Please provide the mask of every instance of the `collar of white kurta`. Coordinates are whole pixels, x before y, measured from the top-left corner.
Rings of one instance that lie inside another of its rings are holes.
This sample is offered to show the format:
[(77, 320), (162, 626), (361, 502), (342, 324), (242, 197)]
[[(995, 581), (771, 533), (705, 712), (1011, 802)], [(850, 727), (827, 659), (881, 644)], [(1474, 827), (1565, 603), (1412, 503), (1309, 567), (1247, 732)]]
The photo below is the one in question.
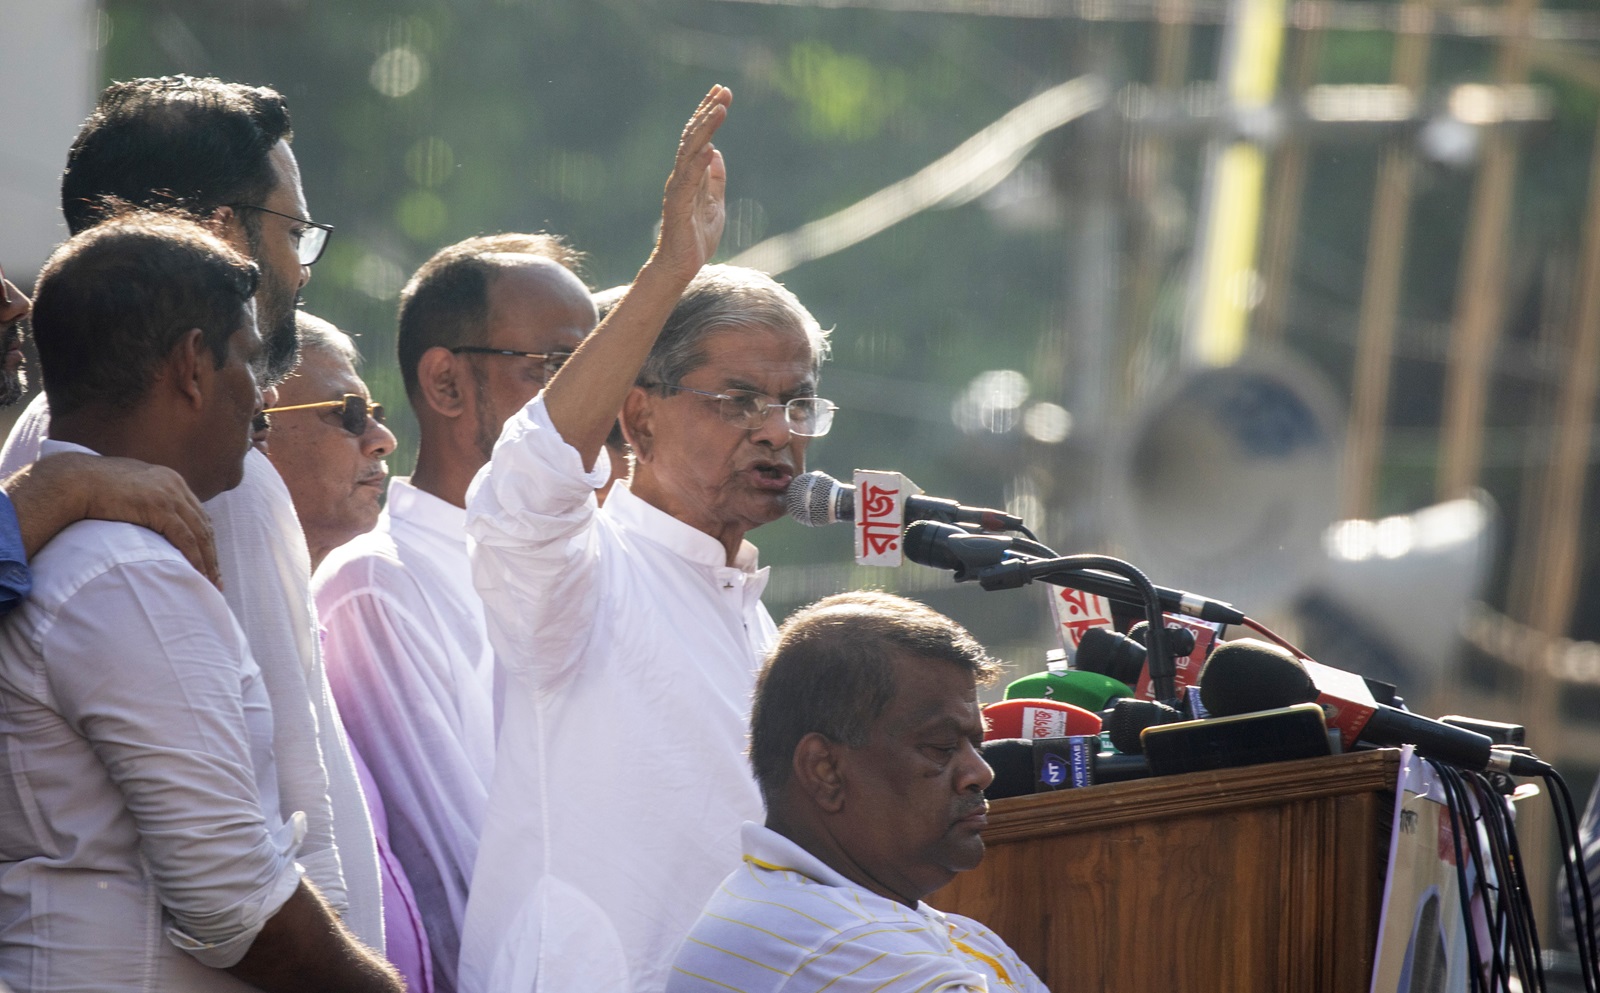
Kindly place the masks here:
[[(620, 526), (667, 548), (687, 560), (713, 568), (727, 568), (726, 551), (723, 545), (713, 537), (670, 515), (632, 494), (626, 480), (619, 480), (613, 485), (602, 511)], [(735, 558), (733, 566), (744, 573), (755, 574), (759, 568), (757, 547), (745, 539)]]
[(456, 506), (411, 484), (409, 477), (396, 477), (390, 479), (387, 491), (386, 509), (392, 518), (404, 520), (457, 542), (465, 542), (467, 513), (465, 508)]
[(99, 453), (85, 446), (73, 443), (46, 438), (41, 442), (39, 453), (41, 458), (48, 455), (64, 453), (83, 453), (93, 455), (99, 455)]
[[(889, 901), (885, 898), (848, 879), (790, 839), (762, 825), (747, 821), (741, 827), (741, 841), (745, 860), (763, 869), (796, 872), (820, 884), (852, 890), (862, 894), (864, 899)], [(941, 922), (946, 921), (945, 914), (919, 900), (915, 910), (926, 917)]]

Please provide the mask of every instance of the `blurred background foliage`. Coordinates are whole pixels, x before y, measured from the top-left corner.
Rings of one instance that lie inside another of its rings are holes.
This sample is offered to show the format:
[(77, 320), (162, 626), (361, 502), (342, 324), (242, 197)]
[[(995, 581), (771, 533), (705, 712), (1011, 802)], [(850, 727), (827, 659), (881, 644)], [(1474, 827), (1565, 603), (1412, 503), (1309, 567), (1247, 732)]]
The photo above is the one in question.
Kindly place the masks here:
[[(1118, 85), (1151, 81), (1156, 56), (1153, 24), (678, 0), (105, 0), (101, 24), (105, 80), (183, 71), (271, 85), (288, 95), (311, 213), (338, 228), (305, 293), (307, 308), (358, 334), (372, 391), (396, 412), (395, 472), (409, 472), (416, 442), (393, 356), (396, 295), (410, 273), (437, 248), (478, 232), (543, 229), (563, 234), (589, 255), (585, 279), (598, 290), (630, 279), (650, 248), (661, 188), (681, 122), (713, 81), (732, 86), (736, 104), (718, 143), (729, 161), (729, 220), (722, 257), (846, 206), (924, 166), (1043, 88), (1092, 71)], [(1173, 140), (1170, 173), (1153, 189), (1134, 182), (1141, 163), (1131, 138), (1079, 122), (1048, 137), (1010, 178), (974, 201), (921, 215), (834, 256), (804, 264), (781, 277), (834, 333), (834, 359), (822, 389), (844, 407), (831, 436), (812, 445), (810, 463), (845, 479), (853, 467), (898, 468), (934, 494), (1022, 511), (1049, 544), (1075, 552), (1100, 538), (1072, 508), (1090, 492), (1103, 439), (1069, 430), (1085, 384), (1071, 373), (1079, 356), (1080, 222), (1108, 198), (1124, 245), (1159, 238), (1157, 298), (1147, 317), (1125, 318), (1117, 344), (1134, 373), (1123, 411), (1172, 363), (1204, 149), (1198, 137)], [(1533, 79), (1554, 94), (1554, 120), (1525, 133), (1511, 237), (1505, 339), (1494, 370), (1484, 482), (1515, 529), (1528, 474), (1539, 460), (1564, 347), (1547, 332), (1572, 280), (1598, 100), (1593, 87), (1539, 70)], [(1425, 163), (1418, 178), (1378, 512), (1408, 512), (1432, 501), (1445, 356), (1473, 179), (1472, 166)], [(1354, 140), (1313, 146), (1295, 246), (1283, 338), (1348, 397), (1370, 209), (1381, 146)], [(851, 574), (851, 580), (919, 590), (1025, 669), (1034, 668), (1054, 638), (1041, 594), (956, 591), (946, 577), (910, 567), (898, 574)], [(850, 556), (848, 528), (807, 531), (784, 520), (755, 535), (775, 573), (769, 604), (778, 616), (836, 582)], [(1310, 78), (1329, 83), (1387, 83), (1395, 38), (1384, 32), (1327, 32)], [(1488, 79), (1495, 46), (1484, 39), (1442, 38), (1435, 43), (1430, 78), (1437, 85)], [(951, 420), (956, 403), (982, 373), (1016, 369), (1024, 376), (981, 381), (1017, 401), (961, 431)], [(1196, 26), (1188, 50), (1188, 79), (1216, 79), (1220, 28)], [(1108, 189), (1085, 174), (1093, 143), (1112, 141), (1116, 175)], [(1581, 605), (1575, 635), (1600, 636), (1600, 610)], [(1600, 549), (1586, 549), (1584, 589), (1595, 592)], [(1504, 555), (1491, 597), (1504, 595)], [(1057, 408), (1023, 418), (1041, 400)]]

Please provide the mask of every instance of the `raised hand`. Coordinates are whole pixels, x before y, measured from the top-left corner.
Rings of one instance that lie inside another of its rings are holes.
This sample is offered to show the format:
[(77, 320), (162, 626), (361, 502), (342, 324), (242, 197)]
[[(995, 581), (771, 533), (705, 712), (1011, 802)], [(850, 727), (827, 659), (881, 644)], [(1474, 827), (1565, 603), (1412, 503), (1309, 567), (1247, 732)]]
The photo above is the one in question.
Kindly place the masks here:
[(725, 204), (726, 168), (721, 154), (712, 143), (712, 137), (726, 118), (732, 97), (728, 88), (717, 84), (708, 92), (684, 128), (678, 147), (674, 167), (664, 190), (661, 229), (653, 260), (667, 267), (686, 282), (715, 254), (726, 218)]

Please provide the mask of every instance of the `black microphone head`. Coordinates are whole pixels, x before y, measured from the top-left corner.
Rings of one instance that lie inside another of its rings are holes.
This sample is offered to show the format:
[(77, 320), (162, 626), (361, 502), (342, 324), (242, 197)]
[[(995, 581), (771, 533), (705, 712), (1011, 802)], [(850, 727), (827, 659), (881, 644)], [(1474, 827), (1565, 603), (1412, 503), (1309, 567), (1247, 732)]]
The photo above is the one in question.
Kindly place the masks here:
[(1123, 698), (1102, 713), (1103, 727), (1107, 731), (1113, 747), (1123, 754), (1142, 754), (1143, 748), (1140, 735), (1143, 730), (1150, 727), (1187, 720), (1186, 716), (1176, 709), (1156, 701)]
[(1106, 628), (1091, 628), (1085, 631), (1077, 647), (1074, 662), (1074, 668), (1107, 676), (1131, 686), (1135, 686), (1148, 654), (1146, 649), (1131, 637), (1119, 634)]
[(926, 520), (914, 522), (907, 527), (903, 535), (902, 546), (906, 558), (917, 564), (952, 571), (961, 571), (966, 565), (949, 547), (949, 539), (952, 534), (966, 534), (963, 530), (954, 526)]
[(840, 515), (835, 493), (844, 486), (828, 474), (819, 470), (811, 470), (793, 478), (785, 493), (785, 508), (790, 517), (807, 527), (819, 527), (839, 522), (843, 516), (847, 519), (854, 515)]
[(1029, 795), (1035, 792), (1034, 748), (1031, 740), (1011, 738), (986, 741), (980, 746), (979, 753), (994, 772), (994, 778), (984, 792), (986, 799), (993, 800), (1016, 796)]
[(1239, 639), (1223, 643), (1214, 650), (1200, 674), (1199, 683), (1201, 702), (1211, 715), (1219, 717), (1274, 709), (1316, 701), (1319, 693), (1314, 681), (1300, 661), (1276, 646), (1253, 639)]
[[(1183, 658), (1192, 654), (1195, 648), (1196, 640), (1194, 633), (1188, 629), (1180, 626), (1167, 626), (1165, 630), (1168, 653), (1174, 659)], [(1148, 647), (1147, 639), (1149, 627), (1148, 621), (1140, 621), (1131, 627), (1127, 636), (1142, 645)]]

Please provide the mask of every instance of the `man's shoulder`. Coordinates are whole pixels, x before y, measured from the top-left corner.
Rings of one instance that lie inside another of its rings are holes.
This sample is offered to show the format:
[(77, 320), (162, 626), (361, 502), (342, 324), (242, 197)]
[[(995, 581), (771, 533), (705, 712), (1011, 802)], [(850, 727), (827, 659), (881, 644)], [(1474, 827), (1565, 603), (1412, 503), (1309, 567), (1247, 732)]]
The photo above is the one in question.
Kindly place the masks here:
[(380, 582), (391, 583), (400, 580), (411, 582), (403, 561), (402, 547), (390, 530), (381, 524), (378, 528), (358, 536), (331, 551), (314, 572), (311, 589), (320, 597), (324, 588), (343, 590)]
[(852, 889), (820, 882), (793, 870), (764, 867), (747, 862), (725, 880), (690, 933), (689, 942), (711, 952), (759, 961), (788, 973), (805, 961), (831, 953), (844, 944), (905, 945), (904, 938), (928, 931), (929, 921), (911, 909), (889, 907), (886, 901), (863, 896)]
[(47, 595), (53, 589), (74, 588), (113, 568), (161, 569), (175, 564), (184, 568), (174, 574), (181, 577), (190, 572), (204, 584), (204, 579), (167, 540), (156, 532), (131, 523), (86, 519), (70, 524), (49, 541), (29, 563), (34, 577), (34, 596)]

